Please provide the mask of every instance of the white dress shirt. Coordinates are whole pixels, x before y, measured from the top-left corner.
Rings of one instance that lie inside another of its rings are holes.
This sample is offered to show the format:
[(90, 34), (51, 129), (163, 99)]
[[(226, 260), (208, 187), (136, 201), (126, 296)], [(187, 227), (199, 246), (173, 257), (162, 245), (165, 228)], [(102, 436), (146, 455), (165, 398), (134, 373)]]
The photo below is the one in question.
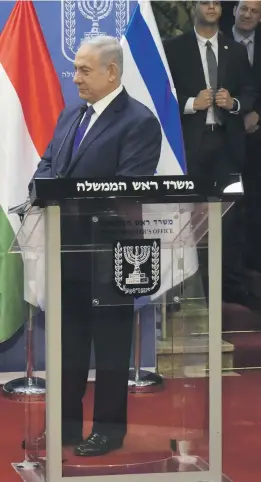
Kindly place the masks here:
[[(121, 93), (123, 89), (123, 85), (121, 85), (112, 92), (103, 98), (92, 105), (92, 106), (94, 110), (95, 111), (91, 117), (90, 123), (89, 124), (86, 130), (83, 138), (81, 142), (82, 142), (86, 135), (94, 124), (98, 118), (114, 99)], [(91, 104), (87, 103), (88, 107)], [(82, 122), (85, 116), (84, 116), (81, 122)]]
[[(206, 50), (207, 52), (206, 42), (208, 41), (212, 44), (212, 48), (216, 58), (217, 64), (218, 66), (218, 31), (211, 39), (207, 39), (199, 35), (194, 28), (198, 44), (201, 58), (205, 79), (206, 84), (206, 88), (211, 88), (210, 84), (208, 66), (207, 61)], [(184, 114), (193, 114), (197, 112), (193, 108), (195, 97), (190, 97), (187, 102), (184, 109)], [(215, 124), (213, 105), (208, 110), (206, 120), (206, 124), (209, 125)], [(237, 101), (238, 108), (234, 111), (228, 111), (232, 114), (237, 114), (240, 110), (240, 104), (238, 99), (234, 99)]]
[[(207, 50), (206, 43), (208, 40), (212, 44), (212, 48), (216, 58), (218, 65), (218, 31), (211, 39), (207, 39), (199, 35), (195, 29), (195, 32), (198, 43), (202, 64), (206, 83), (206, 88), (211, 88), (210, 84), (208, 67), (206, 53)], [(195, 97), (190, 97), (185, 105), (184, 114), (192, 114), (196, 112), (193, 108), (194, 100), (195, 102)], [(215, 124), (213, 106), (208, 109), (206, 121), (206, 124)]]

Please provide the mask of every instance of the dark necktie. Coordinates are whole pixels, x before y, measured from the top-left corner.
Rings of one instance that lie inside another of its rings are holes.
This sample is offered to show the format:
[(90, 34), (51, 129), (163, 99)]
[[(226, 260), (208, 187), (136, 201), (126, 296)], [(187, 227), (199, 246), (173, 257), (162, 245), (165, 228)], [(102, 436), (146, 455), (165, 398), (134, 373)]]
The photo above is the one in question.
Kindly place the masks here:
[(85, 135), (86, 130), (88, 127), (92, 116), (95, 112), (95, 111), (92, 105), (90, 106), (89, 106), (82, 121), (78, 127), (76, 131), (73, 147), (72, 156), (73, 157), (78, 149)]
[[(214, 97), (217, 91), (218, 79), (218, 67), (216, 57), (214, 52), (212, 48), (212, 45), (210, 41), (207, 41), (206, 44), (207, 49), (206, 52), (206, 56), (208, 68), (209, 75), (210, 85), (213, 91), (213, 92)], [(215, 121), (218, 125), (222, 124), (221, 117), (221, 113), (219, 108), (214, 104), (213, 105), (214, 115)]]
[(244, 45), (246, 47), (248, 55), (248, 58), (251, 65), (253, 64), (253, 59), (251, 58), (250, 45), (252, 44), (252, 40), (248, 38), (245, 39), (240, 42), (240, 43)]

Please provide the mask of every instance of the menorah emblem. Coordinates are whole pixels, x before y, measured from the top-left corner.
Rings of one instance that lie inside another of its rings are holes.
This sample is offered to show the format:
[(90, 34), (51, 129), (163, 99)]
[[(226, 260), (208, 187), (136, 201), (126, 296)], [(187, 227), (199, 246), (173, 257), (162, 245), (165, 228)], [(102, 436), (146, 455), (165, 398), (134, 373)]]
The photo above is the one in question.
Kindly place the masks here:
[(90, 32), (85, 32), (84, 34), (85, 38), (91, 38), (97, 36), (103, 36), (107, 35), (106, 32), (101, 32), (100, 30), (99, 21), (109, 16), (112, 10), (113, 6), (113, 0), (91, 0), (89, 1), (78, 1), (78, 7), (82, 15), (87, 19), (92, 20), (92, 27)]
[(149, 258), (151, 249), (150, 246), (125, 246), (123, 250), (124, 256), (128, 263), (134, 265), (134, 269), (133, 273), (129, 274), (129, 277), (125, 279), (126, 284), (149, 284), (149, 279), (144, 272), (143, 274), (140, 269), (140, 265), (144, 264)]
[[(88, 1), (68, 0), (61, 0), (61, 47), (64, 57), (71, 62), (74, 62), (75, 55), (83, 38), (92, 38), (98, 35), (111, 35), (121, 39), (125, 31), (130, 18), (131, 12), (135, 9), (134, 3), (130, 0), (108, 0), (102, 1), (92, 0)], [(70, 72), (63, 72), (66, 77), (70, 78)]]
[[(114, 245), (114, 281), (117, 291), (122, 295), (133, 295), (136, 297), (153, 294), (157, 292), (160, 286), (160, 239), (142, 239), (132, 240), (117, 241)], [(142, 264), (145, 272), (140, 271)], [(134, 266), (134, 270), (132, 272), (132, 266)]]

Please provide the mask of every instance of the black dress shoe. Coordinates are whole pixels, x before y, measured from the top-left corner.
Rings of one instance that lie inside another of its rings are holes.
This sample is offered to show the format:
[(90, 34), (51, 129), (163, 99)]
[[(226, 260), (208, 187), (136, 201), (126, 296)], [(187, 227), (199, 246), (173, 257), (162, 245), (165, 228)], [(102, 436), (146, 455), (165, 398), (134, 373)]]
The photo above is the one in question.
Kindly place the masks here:
[(114, 438), (104, 435), (96, 433), (92, 433), (89, 437), (76, 447), (74, 451), (76, 456), (84, 456), (86, 457), (103, 455), (113, 450), (120, 449), (123, 445), (123, 438)]

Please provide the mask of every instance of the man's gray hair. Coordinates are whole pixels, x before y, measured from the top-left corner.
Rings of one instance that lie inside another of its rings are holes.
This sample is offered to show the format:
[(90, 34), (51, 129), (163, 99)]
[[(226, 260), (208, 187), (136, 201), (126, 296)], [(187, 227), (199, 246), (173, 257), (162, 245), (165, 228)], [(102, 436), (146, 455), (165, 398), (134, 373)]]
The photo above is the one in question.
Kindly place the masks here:
[(112, 62), (116, 64), (118, 68), (120, 76), (121, 78), (123, 71), (123, 52), (122, 47), (118, 39), (114, 37), (110, 36), (97, 36), (90, 39), (86, 38), (82, 40), (80, 46), (86, 45), (90, 45), (99, 50), (101, 58), (101, 62), (107, 65)]

